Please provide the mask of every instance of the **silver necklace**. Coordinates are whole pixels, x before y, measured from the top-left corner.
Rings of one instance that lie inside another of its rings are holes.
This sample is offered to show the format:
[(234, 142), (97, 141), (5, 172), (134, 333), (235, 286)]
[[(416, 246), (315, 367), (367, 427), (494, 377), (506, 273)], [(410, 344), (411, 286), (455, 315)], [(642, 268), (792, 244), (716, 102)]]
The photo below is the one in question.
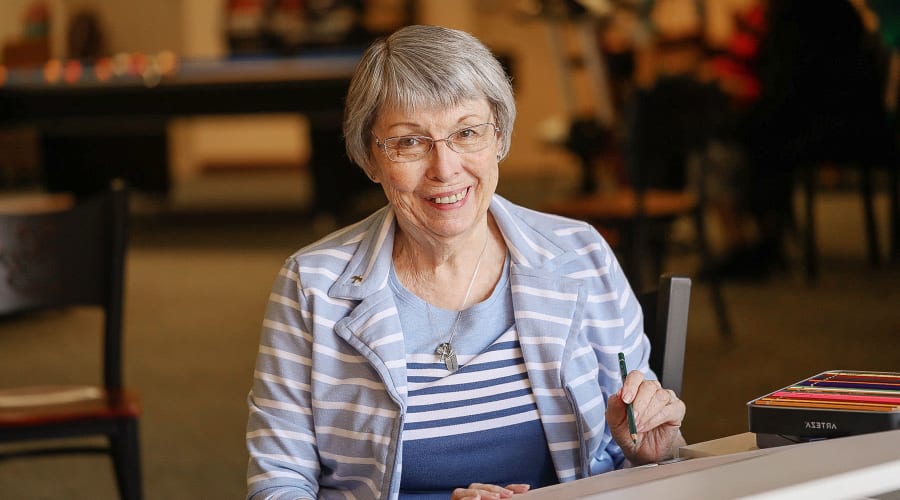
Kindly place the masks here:
[[(485, 253), (488, 238), (485, 242), (476, 264), (473, 274), (462, 302), (459, 308), (458, 313), (451, 327), (447, 341), (440, 343), (435, 350), (441, 361), (443, 361), (448, 371), (453, 372), (458, 369), (458, 361), (456, 353), (452, 346), (452, 341), (455, 335), (460, 318), (469, 298), (471, 291), (476, 280), (482, 259)], [(429, 319), (429, 324), (434, 334), (434, 324), (430, 307), (426, 300), (426, 309)]]

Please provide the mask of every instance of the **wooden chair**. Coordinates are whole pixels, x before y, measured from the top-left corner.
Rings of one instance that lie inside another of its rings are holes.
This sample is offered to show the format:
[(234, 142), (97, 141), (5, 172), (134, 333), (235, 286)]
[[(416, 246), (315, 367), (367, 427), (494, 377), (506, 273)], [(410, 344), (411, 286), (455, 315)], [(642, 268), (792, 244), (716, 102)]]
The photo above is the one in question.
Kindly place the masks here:
[(658, 288), (637, 295), (644, 317), (644, 330), (650, 340), (651, 348), (649, 363), (650, 367), (657, 375), (662, 386), (673, 391), (680, 397), (682, 389), (683, 371), (691, 287), (691, 281), (688, 277), (664, 274), (660, 277)]
[[(124, 499), (142, 498), (138, 421), (141, 410), (137, 394), (124, 387), (122, 372), (122, 328), (124, 268), (126, 251), (127, 195), (122, 183), (115, 183), (109, 191), (80, 201), (60, 194), (37, 199), (17, 199), (5, 205), (0, 201), (0, 314), (10, 316), (73, 306), (97, 307), (103, 310), (102, 341), (102, 380), (93, 386), (73, 385), (7, 387), (0, 389), (0, 445), (0, 460), (38, 455), (99, 452), (111, 455), (120, 496)], [(80, 446), (77, 438), (105, 436), (109, 446)], [(38, 361), (41, 353), (4, 352), (4, 356), (32, 356)], [(87, 332), (72, 331), (78, 336)]]
[[(613, 245), (626, 273), (635, 288), (640, 289), (644, 287), (644, 275), (659, 276), (662, 267), (663, 253), (661, 242), (650, 243), (647, 238), (654, 228), (671, 223), (681, 217), (688, 217), (693, 221), (697, 236), (697, 247), (703, 267), (709, 266), (712, 260), (707, 238), (703, 210), (705, 203), (695, 195), (686, 191), (643, 189), (620, 189), (614, 192), (583, 195), (569, 200), (560, 200), (548, 203), (542, 208), (549, 212), (585, 221), (596, 227)], [(720, 277), (715, 273), (710, 273), (709, 278), (710, 295), (720, 334), (728, 339), (731, 335), (731, 325), (724, 299)]]

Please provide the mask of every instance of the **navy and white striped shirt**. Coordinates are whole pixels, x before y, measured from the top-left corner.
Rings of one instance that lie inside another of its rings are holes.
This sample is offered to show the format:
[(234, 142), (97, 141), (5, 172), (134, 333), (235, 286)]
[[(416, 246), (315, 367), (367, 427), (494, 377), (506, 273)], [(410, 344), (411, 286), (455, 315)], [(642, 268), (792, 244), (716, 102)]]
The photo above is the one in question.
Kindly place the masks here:
[(447, 340), (459, 313), (430, 306), (403, 287), (392, 271), (389, 283), (396, 296), (407, 352), (408, 412), (403, 431), (403, 468), (400, 499), (446, 498), (453, 489), (475, 482), (503, 485), (514, 483), (530, 484), (534, 488), (557, 482), (556, 476), (521, 351), (514, 321), (511, 293), (509, 287), (507, 259), (500, 279), (490, 297), (462, 312), (452, 344), (459, 358), (460, 370), (450, 374), (435, 352), (436, 345)]

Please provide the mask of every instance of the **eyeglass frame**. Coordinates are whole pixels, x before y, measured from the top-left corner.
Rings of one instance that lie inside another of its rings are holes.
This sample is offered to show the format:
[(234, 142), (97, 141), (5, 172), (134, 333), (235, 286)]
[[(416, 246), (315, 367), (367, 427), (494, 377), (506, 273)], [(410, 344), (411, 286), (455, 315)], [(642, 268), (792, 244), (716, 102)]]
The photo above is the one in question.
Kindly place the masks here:
[[(467, 154), (482, 151), (488, 147), (488, 143), (481, 149), (470, 151), (459, 151), (454, 148), (451, 138), (455, 135), (465, 130), (486, 125), (490, 125), (494, 129), (495, 139), (497, 139), (496, 135), (500, 133), (500, 129), (494, 122), (485, 122), (480, 124), (465, 126), (453, 132), (443, 139), (435, 139), (432, 137), (424, 135), (412, 134), (387, 137), (383, 139), (379, 138), (372, 129), (370, 132), (375, 139), (375, 143), (390, 161), (397, 163), (411, 163), (426, 158), (433, 150), (437, 142), (445, 142), (449, 149), (459, 154)], [(409, 138), (427, 139), (429, 146), (427, 150), (423, 152), (421, 156), (408, 160), (399, 160), (393, 159), (387, 151), (387, 147), (386, 140)]]

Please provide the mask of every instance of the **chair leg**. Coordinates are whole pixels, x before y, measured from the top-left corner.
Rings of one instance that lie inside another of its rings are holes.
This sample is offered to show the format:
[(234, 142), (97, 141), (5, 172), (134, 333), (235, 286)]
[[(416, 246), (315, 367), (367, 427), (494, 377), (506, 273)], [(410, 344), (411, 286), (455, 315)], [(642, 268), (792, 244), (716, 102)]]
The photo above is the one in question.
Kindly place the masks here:
[(875, 218), (874, 202), (872, 182), (872, 170), (870, 166), (866, 165), (861, 169), (861, 175), (860, 184), (863, 205), (865, 230), (867, 235), (868, 255), (868, 259), (870, 266), (877, 269), (880, 265), (880, 249), (878, 231)]
[[(732, 338), (732, 331), (729, 316), (727, 311), (721, 284), (721, 280), (717, 273), (712, 272), (709, 279), (711, 297), (719, 331), (721, 336), (725, 338)], [(708, 269), (712, 266), (712, 256), (707, 239), (706, 228), (703, 208), (698, 208), (693, 215), (695, 228), (697, 235), (698, 244), (701, 261), (701, 268)]]
[(890, 202), (890, 213), (889, 217), (890, 231), (890, 244), (888, 261), (893, 264), (900, 262), (900, 164), (895, 163), (888, 170), (888, 190)]
[(818, 259), (816, 243), (816, 233), (814, 208), (815, 200), (815, 189), (816, 167), (809, 166), (801, 169), (802, 173), (805, 195), (805, 215), (806, 219), (805, 224), (804, 246), (805, 251), (807, 283), (811, 285), (815, 284), (818, 279)]
[(710, 292), (715, 312), (720, 333), (724, 338), (732, 338), (732, 331), (730, 321), (727, 310), (721, 285), (721, 281), (717, 276), (710, 279)]
[(627, 254), (625, 272), (633, 288), (637, 290), (645, 290), (649, 288), (647, 274), (648, 264), (650, 257), (647, 248), (646, 230), (640, 216), (637, 216), (631, 223), (623, 224), (621, 234), (622, 238), (622, 247)]
[(110, 437), (113, 463), (121, 500), (139, 500), (143, 499), (140, 454), (140, 448), (138, 432), (138, 423), (136, 419), (124, 419), (120, 422), (118, 434)]

